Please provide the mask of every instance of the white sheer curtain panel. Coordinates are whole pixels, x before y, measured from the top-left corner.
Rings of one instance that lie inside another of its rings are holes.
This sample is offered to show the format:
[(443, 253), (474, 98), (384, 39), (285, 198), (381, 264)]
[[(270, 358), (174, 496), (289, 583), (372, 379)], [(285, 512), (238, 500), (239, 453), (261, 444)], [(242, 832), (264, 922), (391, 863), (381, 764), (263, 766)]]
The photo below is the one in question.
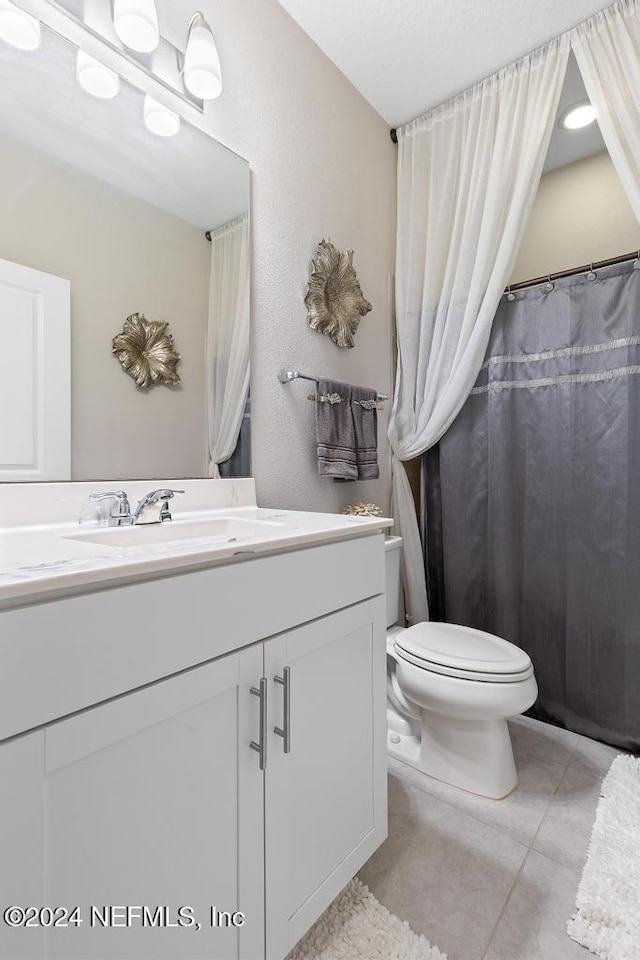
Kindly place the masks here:
[(396, 289), (398, 356), (395, 396), (389, 431), (393, 454), (393, 512), (396, 528), (403, 538), (403, 569), (407, 612), (414, 623), (428, 618), (424, 565), (413, 499), (402, 461), (415, 458), (439, 440), (459, 412), (474, 383), (483, 360), (492, 323), (502, 293), (508, 281), (538, 185), (555, 119), (570, 46), (565, 35), (399, 130)]
[(589, 98), (598, 113), (598, 122), (609, 153), (637, 217), (640, 221), (640, 5), (634, 0), (622, 0), (581, 24), (571, 32), (571, 42)]
[(218, 465), (230, 457), (236, 446), (249, 387), (250, 337), (250, 280), (248, 215), (245, 215), (211, 232), (211, 264), (207, 348), (207, 396), (209, 451), (209, 475), (216, 478), (220, 476)]

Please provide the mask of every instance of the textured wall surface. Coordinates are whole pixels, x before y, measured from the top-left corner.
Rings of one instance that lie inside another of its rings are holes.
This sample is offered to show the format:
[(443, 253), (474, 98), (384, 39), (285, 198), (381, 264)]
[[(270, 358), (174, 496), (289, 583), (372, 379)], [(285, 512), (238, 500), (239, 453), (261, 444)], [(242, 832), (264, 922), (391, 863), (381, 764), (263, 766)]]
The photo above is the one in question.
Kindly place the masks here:
[[(220, 141), (246, 158), (251, 165), (252, 293), (252, 386), (253, 470), (260, 505), (338, 512), (344, 504), (364, 499), (374, 501), (387, 510), (390, 486), (388, 445), (386, 439), (389, 402), (379, 418), (381, 480), (342, 484), (319, 479), (314, 455), (315, 433), (314, 404), (305, 399), (315, 386), (301, 381), (283, 386), (277, 381), (277, 369), (285, 367), (371, 386), (388, 394), (391, 389), (390, 327), (395, 207), (395, 150), (386, 124), (274, 0), (202, 0), (201, 8), (214, 27), (224, 73), (223, 96), (206, 107), (207, 126)], [(361, 322), (354, 349), (339, 349), (329, 338), (308, 328), (303, 300), (313, 255), (322, 237), (355, 251), (354, 262), (363, 292), (374, 308)]]
[(604, 152), (553, 171), (542, 178), (512, 276), (512, 282), (517, 282), (627, 253), (640, 248), (640, 227), (627, 198), (608, 153)]

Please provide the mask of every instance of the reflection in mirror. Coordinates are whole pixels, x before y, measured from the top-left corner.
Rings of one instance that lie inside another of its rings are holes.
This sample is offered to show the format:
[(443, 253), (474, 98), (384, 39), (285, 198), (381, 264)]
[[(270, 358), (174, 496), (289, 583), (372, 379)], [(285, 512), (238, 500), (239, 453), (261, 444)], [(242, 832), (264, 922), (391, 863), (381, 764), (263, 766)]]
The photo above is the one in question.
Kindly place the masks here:
[[(0, 480), (73, 480), (218, 476), (217, 461), (224, 476), (249, 473), (248, 450), (249, 326), (248, 163), (182, 119), (176, 136), (156, 136), (144, 125), (144, 95), (121, 79), (114, 99), (96, 99), (76, 81), (77, 48), (43, 25), (41, 46), (33, 51), (16, 50), (0, 39), (0, 396)], [(111, 352), (113, 337), (120, 333), (127, 317), (136, 313), (167, 324), (179, 357), (177, 386), (137, 387)], [(70, 376), (66, 342), (70, 335)]]

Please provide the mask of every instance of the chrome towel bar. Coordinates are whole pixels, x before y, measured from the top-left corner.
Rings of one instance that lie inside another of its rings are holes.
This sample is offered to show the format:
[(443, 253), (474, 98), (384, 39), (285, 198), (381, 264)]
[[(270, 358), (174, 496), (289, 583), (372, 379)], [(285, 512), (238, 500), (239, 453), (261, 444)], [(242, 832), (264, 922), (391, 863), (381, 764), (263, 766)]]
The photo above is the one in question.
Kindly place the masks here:
[[(307, 375), (295, 370), (289, 370), (281, 369), (278, 373), (278, 380), (283, 384), (299, 379), (307, 380), (319, 383), (319, 378)], [(323, 403), (327, 402), (332, 404), (342, 402), (342, 397), (335, 393), (328, 395), (308, 395), (308, 399)], [(370, 400), (355, 401), (366, 409), (372, 409), (380, 403), (389, 399), (388, 394), (376, 393), (376, 401)]]

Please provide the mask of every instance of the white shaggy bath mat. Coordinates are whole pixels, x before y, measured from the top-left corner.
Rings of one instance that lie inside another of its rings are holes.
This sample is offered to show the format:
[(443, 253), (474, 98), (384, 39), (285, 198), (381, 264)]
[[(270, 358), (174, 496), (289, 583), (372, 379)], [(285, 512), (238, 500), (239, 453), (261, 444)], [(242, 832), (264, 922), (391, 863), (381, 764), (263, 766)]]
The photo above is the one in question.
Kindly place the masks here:
[(388, 912), (358, 879), (354, 878), (318, 920), (288, 956), (287, 960), (447, 960), (446, 956), (436, 946), (431, 946), (424, 936), (415, 935), (407, 923)]
[(576, 902), (577, 912), (567, 925), (569, 936), (605, 960), (638, 960), (640, 956), (640, 758), (622, 755), (615, 758), (601, 788), (601, 798), (598, 805), (587, 860), (578, 890)]

